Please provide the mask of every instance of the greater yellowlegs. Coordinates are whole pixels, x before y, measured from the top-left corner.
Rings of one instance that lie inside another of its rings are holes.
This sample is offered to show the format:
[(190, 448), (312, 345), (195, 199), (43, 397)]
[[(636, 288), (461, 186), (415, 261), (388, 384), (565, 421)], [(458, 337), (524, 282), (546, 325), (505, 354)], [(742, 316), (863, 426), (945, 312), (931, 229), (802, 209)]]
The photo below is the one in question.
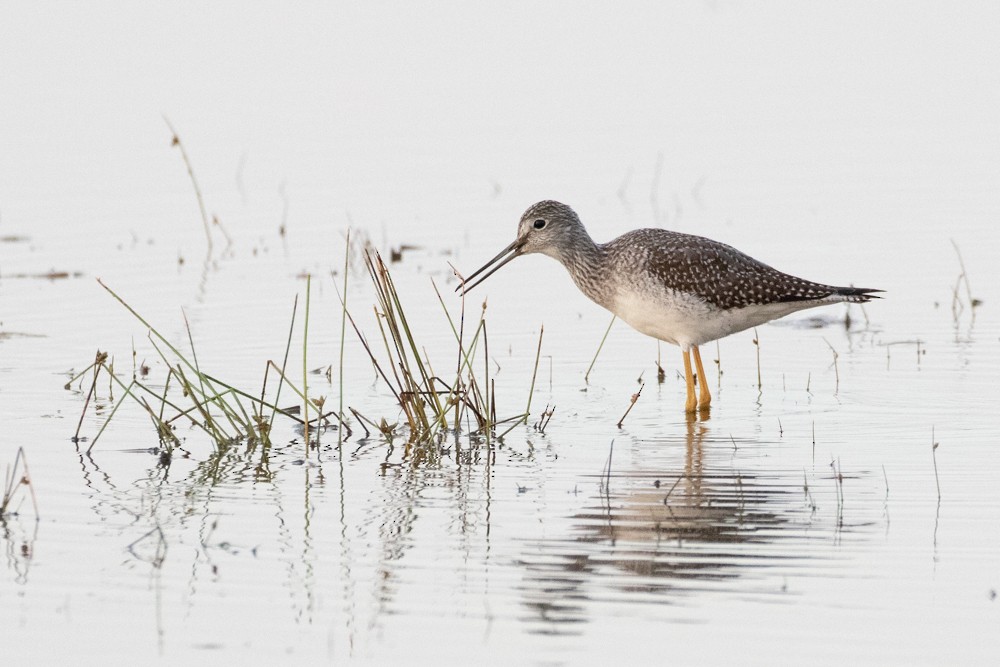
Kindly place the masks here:
[[(804, 309), (837, 302), (863, 303), (877, 297), (871, 293), (883, 290), (825, 285), (785, 274), (723, 243), (701, 237), (660, 229), (636, 229), (602, 245), (594, 242), (571, 207), (555, 201), (542, 201), (531, 206), (520, 219), (516, 239), (485, 265), (462, 281), (459, 287), (465, 294), (518, 255), (542, 252), (564, 264), (580, 291), (640, 332), (682, 348), (687, 394), (685, 408), (689, 412), (710, 406), (711, 398), (698, 346)], [(697, 399), (691, 360), (692, 351), (699, 387)]]

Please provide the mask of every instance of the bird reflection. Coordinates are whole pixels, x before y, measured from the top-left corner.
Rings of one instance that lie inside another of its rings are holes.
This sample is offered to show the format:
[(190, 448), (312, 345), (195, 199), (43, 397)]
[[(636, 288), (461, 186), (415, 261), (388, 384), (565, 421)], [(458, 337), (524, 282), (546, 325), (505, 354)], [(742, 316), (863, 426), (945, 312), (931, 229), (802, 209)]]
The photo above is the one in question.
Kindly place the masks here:
[[(526, 573), (522, 589), (525, 606), (533, 612), (530, 619), (543, 622), (535, 631), (546, 633), (572, 632), (575, 624), (586, 622), (588, 603), (594, 598), (650, 596), (667, 603), (686, 593), (721, 585), (746, 573), (752, 546), (774, 541), (790, 520), (777, 511), (779, 497), (788, 493), (789, 486), (769, 475), (743, 474), (725, 453), (735, 451), (725, 439), (711, 439), (706, 414), (688, 416), (685, 424), (683, 461), (672, 467), (641, 463), (650, 459), (641, 442), (632, 443), (637, 464), (623, 471), (618, 463), (599, 485), (600, 492), (586, 501), (587, 507), (571, 517), (572, 536), (535, 543), (521, 561)], [(656, 442), (658, 450), (674, 445)]]

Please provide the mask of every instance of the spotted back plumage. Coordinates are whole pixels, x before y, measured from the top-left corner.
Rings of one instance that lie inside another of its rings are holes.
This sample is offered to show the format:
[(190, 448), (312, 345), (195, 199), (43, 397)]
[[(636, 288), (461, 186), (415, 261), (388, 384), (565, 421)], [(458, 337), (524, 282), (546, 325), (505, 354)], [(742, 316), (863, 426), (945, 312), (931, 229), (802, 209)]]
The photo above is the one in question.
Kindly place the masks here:
[(640, 229), (628, 233), (599, 247), (608, 255), (608, 261), (624, 266), (632, 266), (637, 273), (648, 274), (670, 289), (694, 295), (718, 308), (726, 310), (772, 303), (819, 300), (836, 295), (848, 297), (844, 300), (863, 302), (871, 298), (862, 290), (816, 283), (781, 272), (728, 245), (707, 238), (659, 229)]

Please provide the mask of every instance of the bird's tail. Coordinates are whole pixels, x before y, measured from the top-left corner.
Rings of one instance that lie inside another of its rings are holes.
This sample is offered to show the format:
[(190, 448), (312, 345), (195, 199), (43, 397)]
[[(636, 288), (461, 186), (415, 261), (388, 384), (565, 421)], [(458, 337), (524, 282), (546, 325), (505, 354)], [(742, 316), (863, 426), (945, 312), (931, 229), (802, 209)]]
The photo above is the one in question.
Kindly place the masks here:
[(837, 296), (841, 297), (843, 301), (850, 303), (866, 303), (873, 299), (882, 298), (873, 293), (883, 292), (885, 290), (868, 288), (842, 287), (837, 287), (832, 296)]

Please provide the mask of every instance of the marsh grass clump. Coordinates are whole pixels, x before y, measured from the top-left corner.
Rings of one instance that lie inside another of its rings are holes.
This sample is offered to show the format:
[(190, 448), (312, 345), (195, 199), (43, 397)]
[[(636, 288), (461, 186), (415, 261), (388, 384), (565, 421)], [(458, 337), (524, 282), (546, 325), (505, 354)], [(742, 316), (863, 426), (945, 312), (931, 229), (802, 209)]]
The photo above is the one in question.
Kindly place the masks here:
[[(362, 332), (351, 315), (347, 316), (376, 372), (393, 395), (401, 411), (401, 422), (391, 424), (384, 418), (379, 422), (363, 417), (356, 408), (350, 408), (354, 416), (389, 439), (399, 434), (399, 427), (405, 426), (408, 445), (438, 442), (446, 431), (458, 432), (464, 423), (470, 434), (480, 436), (488, 444), (493, 437), (501, 437), (518, 425), (527, 422), (541, 348), (541, 332), (527, 405), (524, 412), (502, 419), (498, 418), (494, 378), (490, 378), (490, 360), (485, 305), (468, 341), (466, 335), (466, 318), (464, 296), (457, 324), (448, 310), (436, 285), (432, 283), (457, 344), (454, 375), (446, 379), (436, 372), (425, 350), (417, 342), (390, 272), (378, 252), (366, 251), (366, 267), (376, 292), (375, 312), (382, 344), (379, 353)], [(497, 427), (505, 424), (510, 426), (498, 435)]]
[[(186, 354), (162, 335), (121, 297), (103, 282), (97, 281), (149, 330), (149, 340), (168, 370), (161, 388), (145, 382), (145, 375), (125, 377), (115, 369), (113, 360), (107, 353), (99, 351), (90, 365), (67, 382), (64, 388), (69, 389), (73, 383), (92, 372), (89, 389), (73, 441), (78, 443), (84, 416), (95, 394), (101, 372), (108, 378), (108, 388), (113, 407), (86, 451), (91, 451), (117, 412), (126, 401), (134, 402), (145, 411), (156, 431), (167, 462), (172, 451), (182, 443), (175, 433), (177, 423), (187, 423), (203, 431), (219, 451), (241, 442), (253, 447), (259, 444), (269, 448), (273, 423), (278, 415), (298, 422), (306, 434), (307, 456), (310, 429), (316, 432), (332, 418), (339, 420), (337, 412), (323, 411), (324, 399), (311, 399), (287, 377), (286, 368), (294, 327), (298, 298), (293, 306), (292, 324), (281, 367), (268, 359), (266, 363), (263, 383), (259, 396), (240, 389), (204, 371), (199, 362), (190, 327), (185, 317), (190, 352)], [(300, 399), (302, 407), (281, 409), (277, 405), (285, 386)], [(273, 398), (268, 397), (268, 382), (273, 373), (278, 379)], [(113, 394), (116, 388), (122, 393), (116, 401)]]
[[(101, 281), (97, 282), (148, 329), (148, 339), (168, 371), (160, 384), (151, 384), (147, 372), (120, 373), (109, 354), (98, 350), (92, 363), (65, 383), (68, 390), (76, 383), (86, 396), (73, 441), (80, 444), (84, 417), (106, 384), (110, 410), (86, 450), (89, 454), (124, 403), (136, 404), (148, 417), (157, 434), (161, 464), (169, 465), (173, 451), (183, 444), (175, 432), (180, 423), (201, 430), (214, 445), (217, 454), (229, 451), (236, 444), (269, 448), (275, 420), (280, 416), (292, 420), (303, 431), (307, 457), (326, 427), (338, 427), (338, 446), (353, 434), (345, 421), (345, 407), (368, 437), (375, 433), (391, 446), (398, 437), (406, 440), (406, 456), (414, 462), (431, 460), (440, 453), (445, 433), (466, 433), (471, 443), (488, 445), (520, 424), (527, 424), (540, 359), (543, 330), (540, 331), (526, 409), (506, 418), (498, 417), (495, 381), (492, 373), (484, 305), (471, 332), (467, 332), (464, 297), (457, 320), (450, 314), (436, 285), (432, 284), (457, 345), (453, 364), (447, 374), (439, 374), (415, 336), (389, 270), (377, 251), (364, 252), (366, 268), (375, 290), (375, 313), (380, 343), (371, 344), (347, 308), (345, 291), (341, 294), (342, 328), (349, 321), (378, 377), (384, 382), (401, 410), (395, 418), (366, 416), (358, 406), (344, 405), (343, 368), (343, 339), (341, 343), (340, 400), (335, 408), (327, 409), (327, 398), (309, 396), (307, 366), (310, 284), (306, 286), (305, 321), (302, 336), (302, 384), (291, 382), (287, 368), (298, 308), (298, 297), (292, 308), (292, 319), (281, 365), (268, 359), (260, 392), (241, 389), (207, 372), (198, 357), (193, 336), (186, 318), (187, 352), (167, 339), (117, 293)], [(292, 407), (278, 408), (283, 393), (291, 392), (299, 401)], [(552, 414), (549, 409), (542, 416), (543, 430)]]

